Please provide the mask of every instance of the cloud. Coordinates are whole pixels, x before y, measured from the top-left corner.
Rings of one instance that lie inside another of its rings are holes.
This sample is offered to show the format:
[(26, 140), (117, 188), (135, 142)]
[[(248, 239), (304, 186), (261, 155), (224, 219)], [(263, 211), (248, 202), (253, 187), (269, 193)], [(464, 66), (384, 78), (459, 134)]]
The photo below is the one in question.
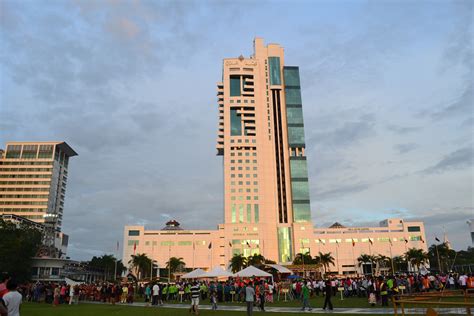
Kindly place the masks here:
[(357, 183), (353, 184), (343, 184), (333, 188), (324, 190), (320, 192), (316, 191), (316, 193), (313, 197), (318, 201), (323, 201), (329, 199), (336, 199), (341, 198), (348, 195), (361, 192), (367, 190), (370, 186), (366, 183)]
[(440, 173), (452, 170), (459, 170), (473, 167), (474, 157), (474, 151), (472, 147), (466, 147), (457, 150), (447, 155), (434, 165), (421, 171), (421, 173), (427, 174)]
[(416, 132), (421, 130), (421, 127), (405, 127), (392, 124), (391, 124), (387, 126), (387, 128), (388, 130), (398, 134), (407, 134)]
[(395, 150), (397, 150), (399, 154), (404, 154), (414, 150), (419, 147), (419, 145), (415, 143), (407, 143), (405, 144), (398, 144), (394, 146)]

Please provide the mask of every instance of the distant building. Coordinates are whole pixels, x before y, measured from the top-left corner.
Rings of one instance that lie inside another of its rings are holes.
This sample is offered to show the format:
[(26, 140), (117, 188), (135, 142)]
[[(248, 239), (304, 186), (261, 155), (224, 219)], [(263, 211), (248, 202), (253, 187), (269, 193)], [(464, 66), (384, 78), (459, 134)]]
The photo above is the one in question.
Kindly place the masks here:
[[(217, 83), (218, 115), (217, 155), (223, 156), (224, 180), (224, 223), (219, 225), (217, 230), (184, 230), (167, 228), (149, 231), (142, 226), (125, 226), (123, 259), (126, 264), (133, 253), (146, 253), (163, 266), (170, 256), (183, 257), (188, 267), (209, 268), (216, 265), (227, 266), (232, 256), (239, 253), (245, 256), (261, 254), (268, 259), (284, 264), (291, 263), (298, 252), (315, 252), (319, 245), (315, 241), (315, 231), (311, 218), (308, 172), (299, 68), (285, 65), (284, 48), (277, 44), (269, 44), (265, 46), (262, 39), (256, 38), (254, 42), (254, 54), (248, 58), (242, 56), (223, 59), (222, 82)], [(390, 238), (392, 228), (384, 228), (375, 238)], [(424, 230), (412, 234), (423, 238)], [(316, 229), (317, 234), (327, 233)], [(337, 230), (342, 227), (332, 227)]]
[[(69, 158), (78, 155), (66, 142), (7, 142), (5, 150), (1, 150), (0, 163), (0, 215), (16, 215), (37, 223), (44, 224), (45, 240), (44, 244), (48, 247), (54, 246), (57, 234), (61, 233), (61, 229), (68, 172)], [(51, 249), (45, 249), (44, 255), (58, 256), (57, 252), (52, 254)]]
[(470, 219), (472, 220), (468, 220), (467, 223), (469, 226), (470, 233), (471, 239), (472, 244), (474, 245), (474, 219)]

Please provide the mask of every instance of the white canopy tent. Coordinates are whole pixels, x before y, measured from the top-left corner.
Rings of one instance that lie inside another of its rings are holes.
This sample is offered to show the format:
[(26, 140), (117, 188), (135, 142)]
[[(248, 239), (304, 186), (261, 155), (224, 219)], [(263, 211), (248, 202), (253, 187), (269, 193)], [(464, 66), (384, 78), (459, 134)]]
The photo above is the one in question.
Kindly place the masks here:
[(275, 269), (280, 273), (286, 273), (293, 274), (293, 272), (287, 268), (283, 266), (276, 264), (266, 264), (269, 266)]
[(203, 269), (198, 268), (180, 277), (183, 279), (189, 279), (198, 278), (202, 275), (206, 273)]
[(84, 282), (81, 282), (75, 281), (66, 277), (65, 278), (64, 280), (67, 285), (71, 285), (72, 286), (84, 284)]
[(272, 277), (272, 274), (268, 273), (253, 266), (250, 266), (240, 271), (233, 274), (234, 277)]
[(234, 275), (230, 272), (225, 270), (221, 267), (220, 266), (216, 266), (210, 271), (203, 274), (198, 277), (201, 278), (211, 278), (230, 277)]

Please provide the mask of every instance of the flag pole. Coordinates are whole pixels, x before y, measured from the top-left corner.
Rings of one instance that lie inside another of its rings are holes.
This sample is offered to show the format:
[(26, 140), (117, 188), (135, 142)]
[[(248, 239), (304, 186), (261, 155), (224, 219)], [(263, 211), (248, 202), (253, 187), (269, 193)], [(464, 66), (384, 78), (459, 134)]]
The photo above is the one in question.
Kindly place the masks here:
[(114, 275), (114, 281), (116, 281), (117, 269), (117, 260), (119, 247), (119, 243), (117, 240), (116, 255), (115, 260)]

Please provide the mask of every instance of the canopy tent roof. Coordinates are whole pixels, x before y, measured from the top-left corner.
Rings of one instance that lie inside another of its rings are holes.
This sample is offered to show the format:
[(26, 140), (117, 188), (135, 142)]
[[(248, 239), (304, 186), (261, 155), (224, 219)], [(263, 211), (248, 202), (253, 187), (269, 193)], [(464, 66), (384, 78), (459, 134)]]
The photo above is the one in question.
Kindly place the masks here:
[(216, 266), (210, 271), (203, 274), (198, 277), (203, 278), (207, 278), (226, 277), (231, 277), (232, 275), (232, 273), (223, 269), (222, 267), (218, 266)]
[(203, 269), (198, 268), (188, 273), (181, 276), (181, 278), (188, 279), (197, 278), (206, 273)]
[(234, 276), (237, 277), (254, 277), (252, 276), (259, 277), (272, 277), (272, 275), (271, 274), (257, 268), (253, 266), (250, 266), (238, 272), (234, 273)]
[(276, 264), (266, 264), (269, 266), (275, 269), (280, 273), (286, 273), (293, 274), (293, 272), (287, 268), (283, 266)]

